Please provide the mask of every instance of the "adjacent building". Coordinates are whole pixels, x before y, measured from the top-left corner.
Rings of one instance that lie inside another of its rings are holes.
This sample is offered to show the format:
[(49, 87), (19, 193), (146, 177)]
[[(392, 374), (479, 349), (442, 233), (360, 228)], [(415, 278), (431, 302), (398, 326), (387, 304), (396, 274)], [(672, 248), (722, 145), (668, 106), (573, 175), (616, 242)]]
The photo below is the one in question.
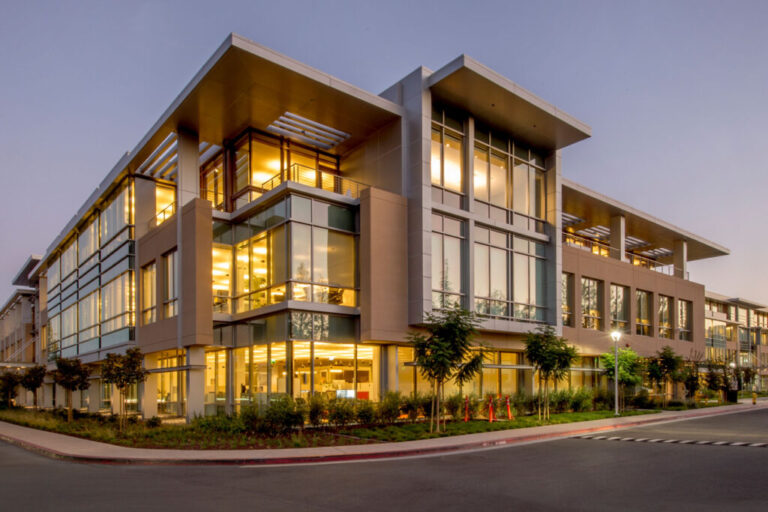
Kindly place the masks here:
[[(483, 374), (462, 391), (482, 394), (533, 391), (536, 383), (522, 353), (524, 334), (541, 325), (552, 325), (580, 348), (581, 356), (566, 384), (573, 386), (596, 386), (601, 372), (596, 357), (611, 347), (609, 331), (617, 328), (628, 334), (623, 341), (645, 356), (668, 344), (689, 358), (718, 356), (710, 336), (711, 304), (703, 285), (689, 281), (686, 262), (728, 254), (725, 248), (563, 178), (562, 149), (590, 137), (591, 128), (465, 55), (436, 71), (419, 68), (377, 96), (236, 35), (229, 36), (133, 150), (117, 164), (44, 253), (22, 269), (19, 283), (32, 289), (21, 293), (34, 320), (24, 342), (2, 338), (4, 360), (51, 362), (56, 356), (76, 357), (94, 366), (93, 386), (75, 400), (92, 411), (111, 408), (112, 390), (99, 379), (98, 365), (108, 353), (140, 347), (150, 379), (133, 392), (131, 403), (146, 416), (188, 416), (226, 412), (282, 394), (305, 397), (312, 393), (376, 400), (386, 391), (429, 391), (414, 364), (407, 336), (433, 310), (460, 304), (482, 316), (480, 341), (488, 348)], [(61, 403), (61, 392), (50, 382), (42, 392), (45, 405)], [(743, 326), (750, 333), (766, 332), (761, 320), (748, 315)], [(739, 344), (738, 364), (759, 364), (760, 356), (744, 358)], [(757, 305), (728, 298), (737, 311)]]

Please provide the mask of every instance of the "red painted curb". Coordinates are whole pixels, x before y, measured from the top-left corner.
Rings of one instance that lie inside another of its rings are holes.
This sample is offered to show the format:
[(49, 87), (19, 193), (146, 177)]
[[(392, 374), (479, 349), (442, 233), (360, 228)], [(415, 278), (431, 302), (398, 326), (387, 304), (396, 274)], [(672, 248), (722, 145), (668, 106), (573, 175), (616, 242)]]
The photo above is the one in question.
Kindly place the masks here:
[(566, 438), (589, 433), (635, 427), (655, 423), (744, 412), (755, 409), (749, 408), (712, 411), (703, 410), (699, 412), (662, 418), (654, 417), (621, 424), (577, 429), (565, 432), (556, 432), (544, 434), (536, 434), (430, 448), (403, 449), (377, 453), (366, 453), (269, 458), (215, 459), (162, 459), (146, 459), (123, 457), (103, 457), (74, 455), (43, 447), (23, 440), (0, 434), (0, 439), (33, 452), (55, 459), (84, 463), (132, 465), (284, 465), (293, 464), (373, 460), (445, 453), (451, 453), (499, 446), (512, 445), (558, 438)]

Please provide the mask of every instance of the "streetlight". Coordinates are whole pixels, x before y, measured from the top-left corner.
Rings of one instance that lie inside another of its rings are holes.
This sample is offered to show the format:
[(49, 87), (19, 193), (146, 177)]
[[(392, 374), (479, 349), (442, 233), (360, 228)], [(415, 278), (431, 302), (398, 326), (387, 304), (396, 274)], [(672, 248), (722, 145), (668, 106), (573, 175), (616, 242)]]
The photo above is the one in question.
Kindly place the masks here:
[(621, 338), (622, 334), (620, 330), (615, 330), (610, 333), (610, 336), (614, 343), (615, 361), (614, 375), (615, 393), (614, 399), (615, 405), (615, 416), (619, 416), (619, 401), (618, 388), (619, 390), (618, 381), (619, 377), (618, 360), (618, 344)]

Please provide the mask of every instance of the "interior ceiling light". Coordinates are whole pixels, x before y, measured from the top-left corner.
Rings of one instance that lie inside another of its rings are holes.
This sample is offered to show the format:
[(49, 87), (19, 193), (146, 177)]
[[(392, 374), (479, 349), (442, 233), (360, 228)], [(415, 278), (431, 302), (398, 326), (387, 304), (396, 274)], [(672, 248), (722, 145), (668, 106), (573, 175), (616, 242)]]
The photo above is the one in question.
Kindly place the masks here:
[(341, 131), (287, 111), (267, 127), (267, 131), (295, 139), (301, 142), (327, 150), (331, 149), (349, 138), (350, 134)]

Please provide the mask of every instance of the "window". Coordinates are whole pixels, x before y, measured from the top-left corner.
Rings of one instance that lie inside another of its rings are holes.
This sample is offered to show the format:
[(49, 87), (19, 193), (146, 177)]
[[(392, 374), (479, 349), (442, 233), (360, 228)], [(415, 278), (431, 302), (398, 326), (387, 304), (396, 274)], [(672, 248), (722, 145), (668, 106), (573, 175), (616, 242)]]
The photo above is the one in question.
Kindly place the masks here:
[(624, 286), (616, 285), (612, 284), (610, 288), (610, 303), (611, 325), (611, 330), (618, 330), (622, 332), (629, 332), (629, 288)]
[(61, 275), (65, 282), (64, 286), (67, 286), (66, 278), (77, 268), (77, 245), (74, 239), (70, 241), (70, 242), (62, 252), (61, 259)]
[(175, 250), (163, 255), (164, 288), (163, 299), (163, 309), (165, 318), (170, 318), (177, 315), (178, 285), (176, 273), (177, 265), (177, 251)]
[(452, 118), (449, 114), (441, 111), (433, 113), (433, 120), (431, 136), (431, 180), (433, 187), (433, 199), (437, 202), (460, 208), (463, 191), (463, 129), (462, 122)]
[(203, 198), (209, 201), (215, 209), (223, 211), (225, 209), (224, 178), (224, 160), (223, 155), (219, 155), (203, 169)]
[(636, 334), (644, 336), (652, 336), (652, 321), (651, 317), (652, 305), (652, 294), (649, 292), (641, 290), (636, 290), (636, 306), (637, 310), (636, 321)]
[(582, 328), (601, 330), (602, 326), (602, 282), (593, 279), (582, 277), (581, 282), (582, 320)]
[(173, 187), (156, 184), (155, 193), (155, 221), (158, 226), (170, 218), (175, 212), (176, 189)]
[(463, 252), (464, 224), (459, 220), (436, 214), (432, 214), (432, 254), (431, 258), (432, 264), (432, 307), (438, 309), (446, 307), (451, 307), (462, 304), (463, 278), (462, 264), (463, 258)]
[(506, 317), (511, 316), (508, 300), (510, 256), (508, 249), (508, 241), (509, 235), (505, 233), (480, 227), (476, 227), (476, 242), (474, 248), (475, 259), (474, 263), (475, 289), (475, 309), (479, 314)]
[(131, 186), (123, 186), (119, 191), (112, 196), (107, 207), (101, 212), (100, 223), (101, 232), (100, 235), (101, 246), (103, 247), (107, 244), (127, 226), (132, 222)]
[(678, 340), (692, 341), (692, 323), (691, 319), (692, 313), (692, 302), (685, 300), (677, 300), (677, 310)]
[(83, 265), (96, 251), (98, 247), (98, 217), (94, 217), (80, 233), (78, 237), (78, 264)]
[(80, 300), (79, 305), (79, 337), (78, 341), (82, 343), (99, 336), (99, 291), (97, 290)]
[(102, 287), (101, 293), (102, 313), (102, 318), (101, 331), (103, 335), (125, 327), (133, 326), (133, 273), (129, 271), (122, 274)]
[(574, 277), (573, 274), (565, 273), (561, 273), (561, 298), (562, 320), (563, 326), (573, 327), (573, 281)]
[(74, 305), (64, 310), (61, 314), (61, 345), (62, 349), (73, 346), (77, 344), (77, 320), (78, 309), (76, 305)]
[(672, 326), (672, 298), (664, 295), (659, 295), (659, 338), (673, 339)]
[(156, 265), (154, 262), (141, 268), (142, 282), (142, 289), (141, 312), (142, 324), (145, 325), (156, 321), (156, 305), (157, 301), (156, 292)]
[(60, 282), (60, 261), (58, 257), (52, 261), (48, 267), (46, 274), (47, 280), (47, 291), (50, 293)]

